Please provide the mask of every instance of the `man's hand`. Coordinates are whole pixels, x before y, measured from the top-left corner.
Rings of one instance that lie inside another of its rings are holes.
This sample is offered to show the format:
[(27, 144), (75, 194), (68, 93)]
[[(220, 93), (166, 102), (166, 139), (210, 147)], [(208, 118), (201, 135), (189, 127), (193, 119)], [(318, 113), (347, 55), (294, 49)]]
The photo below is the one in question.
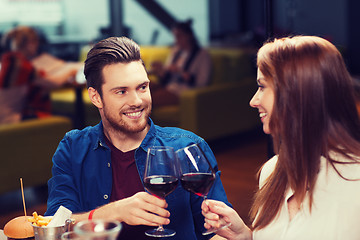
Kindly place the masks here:
[(156, 197), (145, 192), (140, 192), (133, 195), (133, 196), (113, 203), (113, 210), (117, 217), (117, 219), (130, 225), (146, 225), (153, 226), (162, 225), (166, 225), (170, 223), (169, 217), (170, 215), (169, 211), (166, 210), (167, 204), (165, 200)]
[[(166, 225), (170, 223), (169, 217), (170, 215), (169, 211), (166, 210), (167, 204), (165, 200), (156, 197), (145, 192), (139, 192), (134, 195), (128, 198), (127, 198), (113, 202), (98, 208), (96, 210), (93, 214), (93, 219), (106, 219), (117, 220), (121, 222), (124, 222), (130, 225), (146, 225), (151, 226)], [(87, 219), (89, 214), (90, 213), (84, 213), (80, 214), (73, 214), (72, 218), (74, 218), (76, 222)]]

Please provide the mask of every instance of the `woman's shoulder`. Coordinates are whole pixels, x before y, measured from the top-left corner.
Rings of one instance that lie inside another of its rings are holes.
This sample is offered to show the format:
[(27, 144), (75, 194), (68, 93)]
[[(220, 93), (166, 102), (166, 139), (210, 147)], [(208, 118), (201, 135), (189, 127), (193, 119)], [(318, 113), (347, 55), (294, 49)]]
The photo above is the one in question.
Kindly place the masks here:
[(267, 179), (271, 174), (274, 170), (277, 163), (278, 157), (276, 154), (275, 156), (270, 159), (265, 163), (263, 165), (261, 168), (261, 170), (259, 178), (259, 188), (261, 188), (265, 183)]

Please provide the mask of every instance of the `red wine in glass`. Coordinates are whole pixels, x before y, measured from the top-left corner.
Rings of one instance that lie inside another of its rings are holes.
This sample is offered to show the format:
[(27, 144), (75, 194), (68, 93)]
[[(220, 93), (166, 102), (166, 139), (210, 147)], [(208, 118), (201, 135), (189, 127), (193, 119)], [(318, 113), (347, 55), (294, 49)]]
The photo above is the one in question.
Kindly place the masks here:
[[(143, 181), (144, 187), (152, 194), (164, 199), (168, 195), (175, 190), (178, 184), (178, 171), (177, 160), (175, 152), (172, 147), (160, 146), (149, 147), (147, 153), (146, 166)], [(155, 237), (170, 237), (175, 235), (176, 233), (174, 230), (165, 228), (161, 225), (157, 228), (148, 230), (144, 233), (148, 236)]]
[(207, 195), (214, 182), (215, 178), (215, 176), (211, 173), (186, 173), (181, 176), (180, 181), (184, 189), (193, 193), (199, 196), (204, 197)]
[(144, 180), (144, 185), (147, 190), (151, 193), (161, 198), (165, 198), (167, 196), (176, 189), (176, 188), (178, 184), (178, 178), (173, 176), (159, 175), (152, 175), (154, 176), (145, 177)]
[[(210, 163), (205, 155), (197, 144), (194, 144), (178, 150), (177, 149), (176, 153), (179, 160), (181, 176), (180, 179), (181, 184), (184, 189), (197, 195), (203, 198), (206, 204), (206, 199), (209, 192), (214, 183), (216, 174)], [(229, 226), (229, 224), (225, 224), (217, 229), (210, 229), (202, 233), (203, 235), (207, 235), (217, 231), (221, 228)]]

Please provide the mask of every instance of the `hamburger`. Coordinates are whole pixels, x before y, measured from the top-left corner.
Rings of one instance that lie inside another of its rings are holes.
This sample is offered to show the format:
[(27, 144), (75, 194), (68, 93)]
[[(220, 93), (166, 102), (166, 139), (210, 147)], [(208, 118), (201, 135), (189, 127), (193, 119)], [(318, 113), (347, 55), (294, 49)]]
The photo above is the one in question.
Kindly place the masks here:
[(23, 239), (30, 240), (35, 239), (34, 236), (34, 232), (32, 224), (29, 221), (30, 216), (19, 216), (9, 221), (4, 227), (4, 233), (8, 238), (9, 240), (14, 239), (18, 239), (16, 240)]

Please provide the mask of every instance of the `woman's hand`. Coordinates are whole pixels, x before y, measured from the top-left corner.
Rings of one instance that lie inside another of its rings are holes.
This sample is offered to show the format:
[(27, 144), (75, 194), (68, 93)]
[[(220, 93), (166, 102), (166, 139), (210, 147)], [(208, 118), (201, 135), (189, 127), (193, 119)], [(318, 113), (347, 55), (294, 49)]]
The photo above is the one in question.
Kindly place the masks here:
[[(206, 229), (214, 228), (216, 229), (221, 228), (215, 233), (218, 235), (230, 240), (252, 240), (252, 233), (250, 229), (245, 225), (243, 221), (234, 209), (233, 209), (222, 202), (213, 200), (207, 200), (202, 203), (202, 213), (205, 218), (205, 223), (204, 225)], [(224, 221), (226, 222), (225, 224), (230, 223), (231, 225), (227, 227), (223, 228), (220, 227), (224, 225)]]

